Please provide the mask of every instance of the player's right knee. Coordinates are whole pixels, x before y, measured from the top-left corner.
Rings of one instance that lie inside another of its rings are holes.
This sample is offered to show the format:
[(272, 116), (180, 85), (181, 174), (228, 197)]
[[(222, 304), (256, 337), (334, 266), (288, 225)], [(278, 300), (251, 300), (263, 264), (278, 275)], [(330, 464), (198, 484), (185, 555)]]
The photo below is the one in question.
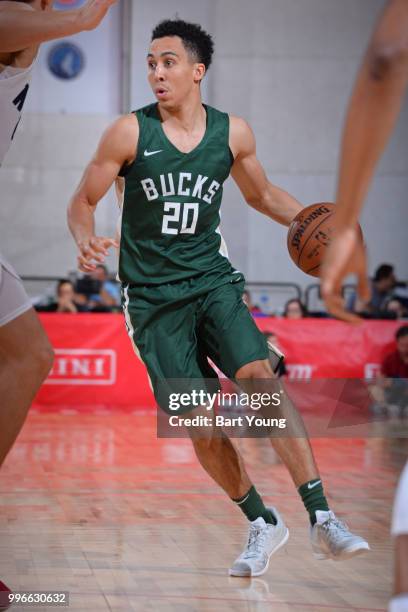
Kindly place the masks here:
[(408, 70), (408, 48), (406, 44), (392, 43), (386, 44), (382, 43), (378, 43), (373, 45), (369, 52), (369, 56), (370, 74), (373, 79), (379, 81), (386, 79), (397, 69), (404, 67)]

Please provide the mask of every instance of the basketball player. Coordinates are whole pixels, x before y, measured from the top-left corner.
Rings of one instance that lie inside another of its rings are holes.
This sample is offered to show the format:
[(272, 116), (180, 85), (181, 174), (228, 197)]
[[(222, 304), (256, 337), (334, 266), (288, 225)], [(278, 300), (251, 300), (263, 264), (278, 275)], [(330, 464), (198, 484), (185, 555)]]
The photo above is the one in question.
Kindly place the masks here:
[[(369, 299), (365, 255), (357, 240), (356, 225), (378, 162), (388, 141), (397, 120), (408, 81), (408, 0), (389, 0), (372, 36), (355, 84), (348, 110), (343, 135), (340, 170), (337, 195), (337, 218), (336, 237), (330, 246), (322, 268), (322, 293), (329, 311), (336, 316), (352, 322), (357, 318), (344, 310), (341, 292), (343, 279), (351, 272), (357, 272), (360, 298)], [(395, 500), (391, 533), (395, 538), (395, 571), (394, 596), (390, 604), (390, 612), (408, 612), (408, 462), (400, 479)]]
[[(115, 0), (91, 0), (80, 9), (63, 12), (51, 11), (52, 0), (34, 0), (30, 2), (0, 0), (0, 164), (2, 163), (15, 134), (29, 89), (31, 72), (41, 42), (92, 29), (98, 25)], [(0, 253), (0, 403), (0, 461), (1, 465), (21, 428), (32, 400), (51, 367), (53, 356), (51, 347), (19, 279), (12, 267)]]
[(408, 79), (408, 0), (389, 0), (372, 36), (355, 84), (348, 110), (344, 129), (336, 203), (336, 235), (331, 244), (322, 267), (321, 282), (322, 293), (329, 311), (335, 316), (348, 321), (356, 321), (359, 317), (345, 311), (341, 293), (342, 282), (349, 273), (357, 273), (359, 296), (364, 302), (369, 299), (365, 252), (358, 239), (357, 222), (378, 161), (387, 143), (399, 114)]
[[(206, 357), (230, 378), (238, 381), (244, 388), (256, 391), (273, 381), (266, 340), (255, 324), (242, 300), (245, 277), (230, 264), (219, 230), (222, 187), (230, 172), (249, 205), (278, 222), (287, 226), (302, 207), (294, 198), (268, 181), (256, 155), (254, 134), (244, 120), (223, 113), (202, 103), (200, 85), (212, 60), (213, 47), (212, 38), (197, 25), (175, 20), (162, 22), (155, 28), (147, 58), (148, 80), (158, 102), (119, 119), (107, 130), (70, 203), (68, 215), (70, 228), (79, 250), (78, 261), (81, 271), (90, 272), (103, 260), (111, 246), (120, 246), (119, 275), (122, 282), (124, 310), (127, 328), (136, 350), (146, 365), (157, 401), (164, 411), (169, 412), (169, 379), (198, 380), (204, 390), (214, 376)], [(242, 459), (227, 436), (196, 434), (190, 430), (197, 457), (204, 468), (238, 506), (250, 522), (248, 545), (229, 570), (232, 576), (259, 576), (267, 570), (270, 555), (281, 547), (288, 539), (288, 530), (276, 508), (267, 508), (247, 475)], [(290, 411), (301, 430), (301, 435), (272, 440), (275, 449), (286, 465), (309, 513), (313, 551), (320, 558), (346, 558), (370, 549), (366, 541), (350, 533), (329, 509), (310, 445), (298, 414), (287, 399), (283, 409)], [(114, 239), (95, 235), (94, 215), (97, 204), (119, 175), (124, 184), (120, 245)]]
[[(40, 43), (94, 28), (98, 25), (115, 0), (90, 0), (80, 9), (63, 12), (52, 12), (50, 0), (34, 0), (30, 2), (0, 0), (0, 166), (3, 161), (12, 141), (19, 122), (29, 88), (32, 69)], [(0, 465), (3, 463), (23, 424), (32, 401), (52, 365), (53, 352), (45, 333), (14, 269), (0, 253)], [(10, 590), (0, 581), (0, 594)]]

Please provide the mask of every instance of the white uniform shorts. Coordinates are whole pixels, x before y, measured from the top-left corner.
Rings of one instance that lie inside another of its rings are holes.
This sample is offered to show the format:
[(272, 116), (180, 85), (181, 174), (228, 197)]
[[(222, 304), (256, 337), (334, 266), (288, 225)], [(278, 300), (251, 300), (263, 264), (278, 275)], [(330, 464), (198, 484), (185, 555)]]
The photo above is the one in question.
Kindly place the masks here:
[(401, 474), (395, 497), (391, 532), (393, 536), (408, 534), (408, 460)]
[(5, 325), (30, 309), (32, 305), (28, 296), (25, 291), (21, 280), (13, 268), (0, 253), (0, 327)]

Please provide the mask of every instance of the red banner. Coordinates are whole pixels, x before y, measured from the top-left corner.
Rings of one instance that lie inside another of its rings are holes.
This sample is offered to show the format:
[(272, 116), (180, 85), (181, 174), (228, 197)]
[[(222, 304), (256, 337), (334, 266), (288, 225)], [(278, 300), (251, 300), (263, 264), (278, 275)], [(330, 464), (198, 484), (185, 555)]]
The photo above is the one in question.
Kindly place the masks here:
[(359, 325), (354, 326), (338, 321), (327, 319), (314, 319), (292, 320), (268, 318), (258, 318), (257, 322), (259, 327), (262, 331), (272, 331), (276, 333), (280, 347), (286, 358), (286, 364), (290, 378), (373, 378), (378, 370), (385, 354), (395, 348), (395, 332), (402, 324), (396, 321), (366, 321)]
[[(145, 368), (134, 352), (126, 331), (123, 316), (111, 314), (85, 314), (81, 315), (59, 314), (42, 314), (41, 319), (56, 353), (53, 369), (37, 396), (36, 402), (37, 406), (54, 406), (84, 409), (88, 406), (113, 407), (124, 407), (137, 410), (155, 406)], [(298, 321), (270, 318), (260, 318), (255, 320), (262, 331), (273, 331), (277, 336), (280, 347), (285, 354), (289, 377), (298, 379), (321, 378), (372, 378), (378, 369), (384, 355), (394, 347), (394, 334), (401, 323), (386, 321), (365, 322), (358, 326), (352, 326), (337, 321), (321, 319), (306, 319)]]
[(41, 314), (41, 319), (55, 351), (55, 359), (53, 369), (36, 398), (36, 405), (58, 405), (63, 407), (114, 406), (138, 409), (156, 406), (150, 389), (145, 366), (136, 356), (126, 332), (123, 315), (107, 314)]

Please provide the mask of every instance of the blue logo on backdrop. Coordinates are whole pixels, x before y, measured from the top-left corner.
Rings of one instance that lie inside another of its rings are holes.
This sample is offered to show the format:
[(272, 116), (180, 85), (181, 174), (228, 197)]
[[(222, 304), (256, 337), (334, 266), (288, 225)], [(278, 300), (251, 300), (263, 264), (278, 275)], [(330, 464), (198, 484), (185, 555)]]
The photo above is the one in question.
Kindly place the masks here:
[(53, 9), (54, 8), (58, 10), (69, 10), (77, 8), (84, 4), (86, 0), (56, 0), (53, 5)]
[(53, 75), (64, 80), (69, 80), (78, 77), (83, 70), (85, 65), (85, 59), (82, 51), (76, 44), (65, 42), (54, 44), (49, 52), (47, 60), (48, 62), (48, 66)]

